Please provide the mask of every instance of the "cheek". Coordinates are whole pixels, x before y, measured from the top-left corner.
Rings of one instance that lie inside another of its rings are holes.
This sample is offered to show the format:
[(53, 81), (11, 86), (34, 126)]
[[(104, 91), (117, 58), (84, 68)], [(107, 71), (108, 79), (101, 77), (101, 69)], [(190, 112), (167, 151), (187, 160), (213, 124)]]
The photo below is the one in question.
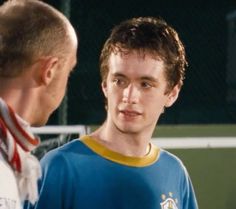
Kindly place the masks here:
[(68, 82), (69, 76), (67, 72), (66, 74), (62, 75), (61, 76), (58, 83), (58, 87), (62, 92), (63, 94), (65, 92)]
[(61, 75), (61, 77), (57, 78), (56, 82), (55, 80), (55, 85), (53, 89), (54, 92), (53, 92), (55, 96), (56, 97), (60, 100), (62, 100), (65, 94), (68, 80), (68, 76), (67, 74), (65, 75)]
[(122, 97), (120, 96), (120, 92), (113, 90), (115, 89), (109, 88), (111, 89), (107, 88), (106, 94), (106, 98), (108, 102), (108, 104), (110, 107), (111, 108), (116, 108), (122, 100)]
[(165, 105), (166, 101), (166, 97), (162, 95), (158, 95), (159, 94), (155, 95), (151, 95), (146, 97), (142, 100), (143, 102), (144, 107), (151, 112), (153, 111), (154, 112), (158, 112), (162, 111)]
[(62, 88), (65, 93), (68, 83), (68, 77), (66, 77), (66, 80), (65, 78), (63, 84)]
[(115, 104), (117, 104), (118, 99), (117, 98), (117, 94), (115, 94), (111, 92), (108, 91), (107, 94), (107, 100), (109, 105), (115, 106)]

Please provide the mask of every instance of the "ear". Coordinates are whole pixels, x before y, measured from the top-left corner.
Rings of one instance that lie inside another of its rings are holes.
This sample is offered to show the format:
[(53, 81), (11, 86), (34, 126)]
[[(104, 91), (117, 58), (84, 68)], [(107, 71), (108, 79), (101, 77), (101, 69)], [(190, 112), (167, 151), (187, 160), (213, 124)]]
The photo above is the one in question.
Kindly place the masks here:
[(45, 57), (47, 58), (43, 58), (41, 61), (40, 77), (43, 84), (46, 85), (50, 84), (53, 79), (54, 78), (58, 67), (59, 61), (57, 57)]
[(165, 102), (165, 107), (169, 107), (172, 106), (177, 99), (180, 91), (180, 88), (178, 84), (170, 91), (172, 92), (168, 93), (168, 97), (166, 103)]
[(101, 84), (103, 93), (104, 93), (104, 95), (107, 99), (107, 84), (105, 80), (101, 82), (103, 83)]

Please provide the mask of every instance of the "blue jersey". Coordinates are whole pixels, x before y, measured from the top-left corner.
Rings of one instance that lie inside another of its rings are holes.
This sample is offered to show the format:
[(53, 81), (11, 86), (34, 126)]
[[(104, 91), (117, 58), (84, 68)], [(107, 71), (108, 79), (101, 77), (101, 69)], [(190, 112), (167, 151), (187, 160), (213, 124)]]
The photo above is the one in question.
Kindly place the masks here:
[[(128, 157), (115, 152), (108, 149), (88, 136), (84, 136), (81, 140), (75, 140), (46, 154), (41, 161), (43, 172), (43, 176), (39, 183), (40, 193), (39, 200), (33, 208), (38, 209), (196, 209), (198, 208), (195, 196), (190, 179), (185, 168), (179, 159), (168, 152), (151, 145), (150, 151), (145, 157)], [(25, 208), (31, 208), (26, 203)]]

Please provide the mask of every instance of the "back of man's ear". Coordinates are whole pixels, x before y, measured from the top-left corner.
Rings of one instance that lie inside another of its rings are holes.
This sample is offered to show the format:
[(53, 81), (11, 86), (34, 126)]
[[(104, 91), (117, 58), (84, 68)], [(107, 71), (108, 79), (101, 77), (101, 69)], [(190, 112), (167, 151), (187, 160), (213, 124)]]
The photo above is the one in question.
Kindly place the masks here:
[(46, 58), (42, 58), (40, 62), (41, 62), (40, 68), (41, 80), (44, 85), (48, 85), (53, 79), (56, 73), (58, 67), (59, 61), (57, 57), (44, 57)]

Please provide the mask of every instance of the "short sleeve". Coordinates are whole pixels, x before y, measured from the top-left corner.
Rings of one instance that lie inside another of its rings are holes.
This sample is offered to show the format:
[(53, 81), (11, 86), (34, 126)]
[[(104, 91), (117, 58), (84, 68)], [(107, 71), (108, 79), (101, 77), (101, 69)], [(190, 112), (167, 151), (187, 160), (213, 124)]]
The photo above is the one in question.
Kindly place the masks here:
[(185, 167), (184, 168), (184, 172), (183, 189), (183, 209), (198, 209), (198, 206), (195, 194), (191, 180), (187, 171)]
[[(45, 155), (45, 156), (40, 163), (42, 167), (42, 171), (43, 173), (42, 177), (39, 181), (38, 185), (39, 191), (39, 198), (35, 205), (33, 206), (26, 202), (24, 208), (25, 209), (53, 209), (51, 208), (60, 209), (64, 209), (69, 208), (70, 201), (71, 197), (70, 193), (74, 192), (73, 191), (70, 174), (70, 170), (68, 167), (69, 165), (62, 152), (54, 152), (52, 151)], [(70, 179), (70, 181), (67, 180)]]

